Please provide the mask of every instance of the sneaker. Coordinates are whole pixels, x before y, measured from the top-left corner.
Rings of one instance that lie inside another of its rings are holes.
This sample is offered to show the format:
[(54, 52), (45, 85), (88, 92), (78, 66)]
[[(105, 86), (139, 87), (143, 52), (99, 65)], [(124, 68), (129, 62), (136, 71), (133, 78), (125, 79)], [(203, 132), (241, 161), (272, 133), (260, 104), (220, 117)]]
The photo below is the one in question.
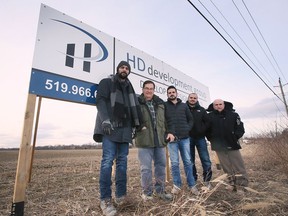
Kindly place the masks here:
[(179, 186), (173, 185), (173, 189), (172, 187), (171, 193), (175, 195), (179, 193), (181, 190), (181, 188), (177, 187)]
[(118, 197), (115, 198), (115, 203), (119, 206), (124, 204), (126, 199), (126, 198), (125, 194), (124, 196)]
[(162, 193), (158, 193), (155, 195), (161, 199), (161, 200), (168, 201), (172, 201), (173, 199), (173, 195), (169, 193), (164, 192)]
[(209, 190), (213, 189), (212, 188), (212, 186), (210, 182), (204, 182), (204, 186)]
[(108, 216), (115, 216), (117, 212), (111, 201), (111, 199), (105, 199), (107, 200), (102, 200), (100, 203), (100, 207), (103, 213), (103, 215)]
[(200, 194), (199, 191), (196, 186), (194, 186), (190, 188), (190, 192), (194, 195), (198, 196)]
[(153, 200), (153, 196), (152, 195), (148, 195), (143, 193), (141, 196), (141, 198), (144, 200), (142, 201), (146, 201)]

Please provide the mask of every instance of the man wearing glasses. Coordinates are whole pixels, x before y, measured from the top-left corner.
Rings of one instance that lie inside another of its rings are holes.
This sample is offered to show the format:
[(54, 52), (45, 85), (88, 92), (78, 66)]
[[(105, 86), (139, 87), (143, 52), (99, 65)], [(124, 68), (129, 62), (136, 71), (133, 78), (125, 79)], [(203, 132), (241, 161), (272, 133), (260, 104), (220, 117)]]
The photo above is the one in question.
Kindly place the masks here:
[[(138, 149), (138, 158), (140, 162), (141, 180), (142, 193), (141, 197), (144, 201), (153, 200), (153, 192), (156, 197), (166, 201), (172, 201), (173, 196), (165, 191), (166, 169), (166, 151), (165, 147), (167, 144), (166, 140), (174, 140), (174, 136), (167, 131), (165, 116), (165, 110), (164, 101), (156, 95), (154, 94), (155, 86), (154, 82), (148, 80), (143, 83), (142, 94), (138, 98), (141, 109), (143, 120), (139, 130), (136, 131), (135, 144)], [(155, 180), (154, 185), (152, 179), (152, 160), (154, 163), (154, 174)]]

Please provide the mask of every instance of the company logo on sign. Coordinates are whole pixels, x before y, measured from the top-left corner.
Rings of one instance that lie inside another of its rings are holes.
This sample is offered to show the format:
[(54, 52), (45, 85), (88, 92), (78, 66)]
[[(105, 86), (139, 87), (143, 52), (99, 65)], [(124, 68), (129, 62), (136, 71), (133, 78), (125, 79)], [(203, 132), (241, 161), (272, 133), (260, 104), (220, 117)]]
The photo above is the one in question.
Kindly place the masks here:
[(83, 71), (88, 72), (90, 72), (91, 66), (91, 62), (95, 61), (96, 62), (100, 62), (105, 60), (108, 56), (108, 50), (100, 40), (90, 33), (83, 29), (70, 23), (55, 19), (51, 19), (54, 21), (65, 24), (82, 32), (88, 36), (95, 41), (98, 46), (98, 52), (96, 56), (91, 56), (92, 52), (92, 44), (90, 43), (85, 43), (84, 46), (84, 52), (83, 56), (75, 56), (74, 53), (75, 55), (76, 44), (72, 43), (67, 44), (66, 49), (66, 53), (65, 66), (73, 68), (75, 59), (79, 59), (83, 61)]

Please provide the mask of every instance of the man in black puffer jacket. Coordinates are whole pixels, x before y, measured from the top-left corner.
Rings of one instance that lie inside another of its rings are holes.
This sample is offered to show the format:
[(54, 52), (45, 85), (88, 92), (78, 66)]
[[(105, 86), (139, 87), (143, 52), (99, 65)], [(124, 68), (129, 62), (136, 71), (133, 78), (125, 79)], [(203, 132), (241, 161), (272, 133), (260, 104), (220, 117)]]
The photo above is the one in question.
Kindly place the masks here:
[(176, 138), (175, 140), (168, 143), (168, 147), (171, 163), (171, 168), (173, 181), (173, 185), (172, 194), (176, 194), (180, 192), (182, 187), (182, 182), (180, 173), (179, 158), (179, 152), (180, 152), (183, 163), (189, 190), (192, 194), (196, 195), (200, 194), (196, 186), (195, 180), (193, 176), (193, 172), (190, 151), (190, 147), (189, 132), (193, 125), (193, 117), (189, 109), (186, 104), (181, 101), (182, 100), (176, 97), (178, 96), (177, 89), (173, 86), (169, 86), (167, 89), (167, 93), (168, 99), (165, 103), (166, 107), (166, 115), (167, 125), (170, 131)]
[(233, 108), (233, 104), (229, 102), (225, 102), (221, 99), (216, 99), (209, 107), (206, 111), (211, 111), (208, 115), (211, 124), (207, 133), (207, 139), (211, 142), (211, 146), (212, 150), (216, 151), (217, 155), (219, 159), (224, 172), (228, 174), (229, 183), (233, 186), (234, 190), (237, 190), (236, 186), (248, 186), (248, 177), (242, 157), (240, 151), (241, 147), (239, 141), (245, 132), (244, 128), (243, 123), (238, 115)]

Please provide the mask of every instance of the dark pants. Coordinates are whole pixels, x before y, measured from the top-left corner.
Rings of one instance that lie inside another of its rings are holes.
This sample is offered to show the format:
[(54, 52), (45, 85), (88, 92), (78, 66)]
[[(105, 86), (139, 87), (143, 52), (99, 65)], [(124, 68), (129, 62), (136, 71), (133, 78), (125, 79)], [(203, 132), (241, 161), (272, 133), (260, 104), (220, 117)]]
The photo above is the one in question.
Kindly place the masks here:
[(211, 162), (209, 155), (209, 153), (207, 147), (207, 143), (204, 137), (202, 138), (195, 139), (195, 138), (190, 137), (190, 147), (191, 157), (191, 161), (193, 165), (193, 173), (195, 181), (196, 181), (198, 177), (197, 170), (195, 164), (195, 151), (196, 147), (197, 149), (202, 166), (203, 170), (203, 181), (205, 182), (210, 181), (212, 177)]
[(239, 150), (230, 150), (228, 151), (216, 151), (216, 152), (218, 156), (219, 160), (224, 172), (228, 174), (229, 183), (232, 185), (244, 186), (248, 186), (248, 177), (243, 160), (241, 154)]

